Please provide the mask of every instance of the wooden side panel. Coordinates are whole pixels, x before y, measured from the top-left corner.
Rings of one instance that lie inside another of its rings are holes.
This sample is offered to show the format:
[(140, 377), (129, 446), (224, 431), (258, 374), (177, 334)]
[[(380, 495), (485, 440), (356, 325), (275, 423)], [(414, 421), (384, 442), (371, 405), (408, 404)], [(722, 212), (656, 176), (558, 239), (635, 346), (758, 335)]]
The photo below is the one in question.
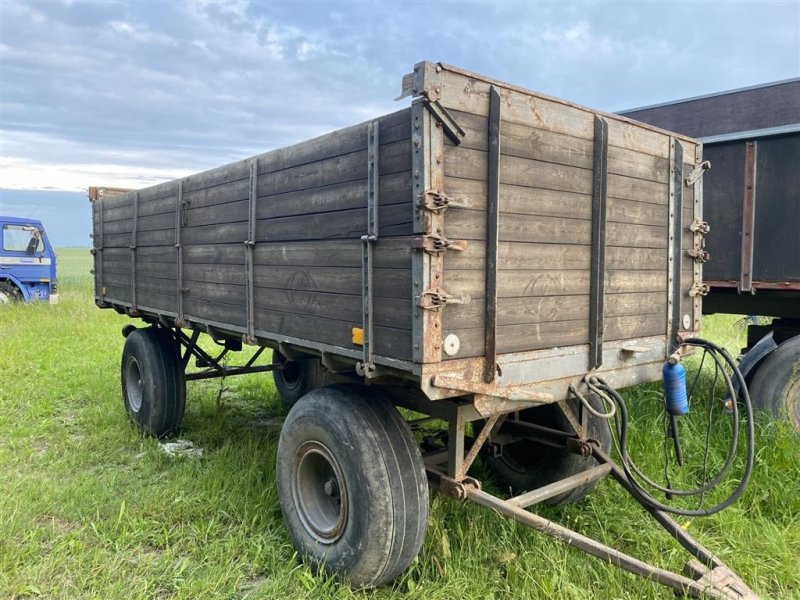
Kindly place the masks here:
[[(255, 331), (261, 337), (294, 337), (357, 351), (360, 347), (352, 343), (352, 328), (362, 327), (361, 297), (362, 291), (361, 238), (367, 228), (367, 124), (361, 124), (291, 147), (256, 156), (257, 166), (253, 282)], [(228, 326), (232, 332), (242, 332), (247, 327), (245, 248), (250, 210), (250, 159), (185, 178), (181, 198), (177, 181), (139, 191), (136, 228), (136, 262), (137, 304), (140, 309), (175, 317), (178, 310), (178, 271), (176, 243), (176, 215), (180, 214), (183, 261), (183, 316), (188, 320)], [(392, 359), (411, 359), (411, 274), (412, 194), (410, 113), (408, 109), (380, 118), (379, 187), (380, 238), (375, 248), (374, 288), (375, 298), (375, 351)], [(106, 267), (103, 277), (108, 302), (131, 304), (132, 263), (130, 259), (134, 216), (133, 194), (124, 194), (99, 204), (95, 211), (95, 224), (102, 209)]]
[[(500, 179), (498, 273), (498, 351), (515, 352), (588, 343), (595, 113), (566, 103), (499, 86), (502, 101), (499, 175)], [(611, 341), (666, 334), (667, 312), (670, 179), (670, 135), (607, 115), (608, 127), (604, 340)], [(476, 357), (484, 355), (484, 285), (488, 160), (489, 82), (444, 68), (437, 83), (440, 101), (466, 133), (460, 145), (447, 141), (444, 160), (445, 190), (457, 206), (446, 212), (445, 233), (449, 239), (467, 240), (469, 246), (463, 252), (448, 251), (445, 255), (445, 288), (450, 294), (470, 297), (469, 303), (444, 308), (444, 335), (455, 334), (460, 339), (459, 353), (442, 359)], [(692, 259), (682, 255), (682, 312), (691, 312)], [(688, 229), (694, 218), (690, 188), (684, 188), (683, 247), (690, 249), (693, 241)], [(683, 140), (686, 157), (694, 158), (695, 144)]]

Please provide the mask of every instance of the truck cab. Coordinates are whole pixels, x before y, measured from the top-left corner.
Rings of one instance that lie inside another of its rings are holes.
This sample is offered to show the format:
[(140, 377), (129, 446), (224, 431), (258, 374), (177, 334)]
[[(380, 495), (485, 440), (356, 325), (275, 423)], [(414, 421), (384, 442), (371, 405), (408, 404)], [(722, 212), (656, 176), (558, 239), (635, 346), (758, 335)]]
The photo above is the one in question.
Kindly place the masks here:
[(56, 255), (48, 239), (43, 224), (39, 220), (0, 216), (0, 304), (17, 301), (57, 303), (59, 299), (56, 272)]

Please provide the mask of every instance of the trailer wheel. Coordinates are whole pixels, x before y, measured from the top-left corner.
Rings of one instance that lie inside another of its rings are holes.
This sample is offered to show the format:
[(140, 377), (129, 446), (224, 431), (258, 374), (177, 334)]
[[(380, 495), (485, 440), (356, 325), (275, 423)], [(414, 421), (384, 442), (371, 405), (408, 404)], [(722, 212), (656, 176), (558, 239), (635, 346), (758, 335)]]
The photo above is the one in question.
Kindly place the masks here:
[(787, 419), (797, 431), (800, 431), (800, 336), (796, 336), (783, 342), (759, 364), (748, 389), (754, 406), (779, 418)]
[(278, 393), (286, 406), (290, 408), (303, 396), (314, 389), (321, 387), (324, 383), (324, 376), (319, 359), (307, 358), (296, 360), (289, 360), (277, 350), (273, 351), (272, 365), (281, 365), (283, 369), (272, 371), (273, 380)]
[[(585, 458), (570, 451), (527, 440), (524, 440), (503, 446), (502, 454), (498, 457), (486, 457), (487, 464), (501, 483), (510, 487), (516, 493), (530, 491), (592, 468), (598, 464), (593, 457)], [(569, 423), (561, 410), (554, 403), (520, 412), (520, 418), (525, 421), (539, 425), (565, 431), (572, 431)], [(602, 449), (608, 453), (611, 446), (611, 432), (607, 421), (589, 415), (587, 428), (588, 437), (598, 441)], [(562, 505), (581, 501), (598, 483), (594, 482), (544, 501), (545, 504)], [(600, 400), (590, 395), (590, 403), (600, 411), (604, 410)]]
[(0, 282), (0, 304), (8, 304), (22, 301), (23, 297), (19, 290), (14, 284), (7, 282)]
[(151, 327), (133, 330), (126, 338), (122, 356), (121, 375), (123, 398), (126, 411), (135, 424), (146, 434), (161, 438), (177, 430), (182, 420), (185, 407), (185, 376), (177, 342), (166, 330)]
[(373, 390), (353, 385), (333, 385), (311, 391), (293, 406), (284, 423), (278, 445), (276, 475), (279, 498), (285, 522), (295, 547), (315, 569), (340, 574), (353, 585), (362, 587), (375, 586), (391, 581), (407, 568), (419, 551), (426, 531), (428, 510), (428, 485), (420, 452), (408, 426), (394, 407), (386, 398)]

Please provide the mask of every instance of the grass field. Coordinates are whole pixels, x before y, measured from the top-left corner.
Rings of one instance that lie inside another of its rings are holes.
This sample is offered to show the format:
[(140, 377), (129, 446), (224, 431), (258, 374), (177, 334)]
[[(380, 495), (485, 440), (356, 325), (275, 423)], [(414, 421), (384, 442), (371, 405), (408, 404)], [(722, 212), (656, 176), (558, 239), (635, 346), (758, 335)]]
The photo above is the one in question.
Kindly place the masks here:
[[(670, 591), (629, 575), (483, 509), (433, 494), (426, 544), (416, 562), (392, 587), (361, 592), (311, 573), (297, 558), (282, 523), (273, 472), (280, 419), (285, 413), (267, 374), (191, 383), (182, 436), (204, 450), (202, 458), (172, 458), (165, 455), (154, 440), (142, 438), (127, 422), (120, 397), (119, 363), (123, 342), (119, 329), (131, 320), (93, 305), (88, 251), (72, 249), (59, 251), (62, 304), (0, 306), (0, 598), (406, 598), (410, 599), (493, 598), (637, 599), (674, 597)], [(725, 512), (709, 518), (681, 519), (681, 523), (740, 574), (765, 599), (800, 598), (800, 454), (797, 437), (786, 427), (761, 417), (757, 421), (757, 463), (753, 480), (743, 498)], [(582, 504), (560, 509), (542, 507), (538, 512), (647, 560), (680, 570), (686, 555), (659, 530), (614, 482), (605, 480)], [(633, 410), (631, 450), (650, 473), (660, 474), (663, 440), (657, 384), (624, 392)], [(706, 336), (737, 351), (743, 334), (731, 316), (706, 319)], [(691, 457), (700, 453), (705, 426), (688, 424), (684, 438)], [(728, 428), (722, 425), (712, 431), (713, 453), (722, 453)]]

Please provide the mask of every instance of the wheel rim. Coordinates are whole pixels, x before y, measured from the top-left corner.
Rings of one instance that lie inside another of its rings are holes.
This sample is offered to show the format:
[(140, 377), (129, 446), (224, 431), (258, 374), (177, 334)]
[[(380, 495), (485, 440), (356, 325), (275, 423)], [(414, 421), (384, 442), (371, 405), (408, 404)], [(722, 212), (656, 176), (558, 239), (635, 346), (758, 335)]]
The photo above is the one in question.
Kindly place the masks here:
[(130, 358), (126, 366), (126, 394), (129, 406), (133, 412), (139, 412), (142, 406), (143, 392), (143, 387), (140, 369), (138, 361), (134, 358)]
[(0, 304), (8, 304), (10, 303), (12, 299), (10, 295), (6, 291), (2, 290), (0, 290)]
[(325, 445), (316, 441), (307, 441), (297, 450), (293, 467), (292, 490), (293, 501), (300, 520), (308, 534), (318, 542), (330, 545), (342, 536), (347, 522), (348, 508), (346, 483), (337, 460)]

